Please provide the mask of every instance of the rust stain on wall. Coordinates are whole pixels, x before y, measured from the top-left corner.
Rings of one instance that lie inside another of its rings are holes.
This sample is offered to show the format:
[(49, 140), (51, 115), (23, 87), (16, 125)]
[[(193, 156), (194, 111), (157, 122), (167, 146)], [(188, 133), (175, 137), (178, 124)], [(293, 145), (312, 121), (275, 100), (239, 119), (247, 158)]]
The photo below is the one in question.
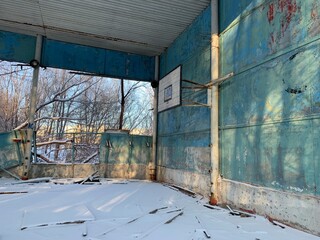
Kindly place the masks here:
[(269, 9), (267, 14), (269, 23), (270, 23), (274, 20), (274, 16), (275, 12), (274, 3), (270, 3), (272, 4), (269, 4)]
[(320, 10), (319, 4), (320, 6), (320, 4), (318, 0), (314, 0), (313, 4), (312, 5), (311, 14), (310, 12), (311, 21), (310, 25), (308, 28), (308, 34), (312, 37), (317, 36), (320, 32)]
[(270, 25), (272, 25), (273, 30), (270, 34), (269, 47), (272, 52), (276, 52), (279, 47), (287, 45), (290, 41), (293, 32), (297, 31), (295, 25), (301, 22), (302, 18), (301, 9), (301, 2), (297, 2), (297, 0), (278, 0), (269, 4), (269, 6), (267, 14), (267, 18)]
[(282, 17), (281, 24), (281, 30), (283, 36), (284, 34), (284, 33), (288, 28), (294, 16), (300, 9), (301, 8), (297, 6), (296, 0), (279, 0), (278, 3), (278, 7), (281, 13), (284, 13), (284, 16)]

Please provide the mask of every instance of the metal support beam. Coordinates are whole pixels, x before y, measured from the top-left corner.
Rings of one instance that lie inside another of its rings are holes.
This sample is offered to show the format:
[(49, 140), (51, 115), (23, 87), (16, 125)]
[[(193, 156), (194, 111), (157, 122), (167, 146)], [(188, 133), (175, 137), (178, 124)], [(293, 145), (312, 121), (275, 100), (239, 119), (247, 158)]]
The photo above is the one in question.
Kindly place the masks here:
[[(30, 99), (29, 114), (27, 131), (26, 148), (24, 159), (24, 168), (23, 179), (28, 179), (29, 175), (29, 171), (31, 162), (31, 153), (33, 137), (34, 126), (34, 122), (36, 109), (36, 105), (37, 93), (39, 74), (40, 67), (38, 63), (37, 65), (34, 65), (32, 84), (30, 95)], [(35, 54), (34, 62), (36, 62), (40, 63), (41, 59), (42, 45), (42, 37), (41, 35), (37, 35), (36, 47)]]
[[(154, 88), (154, 99), (153, 103), (154, 107), (153, 114), (153, 130), (152, 149), (152, 157), (151, 174), (152, 172), (151, 178), (154, 180), (156, 180), (157, 170), (157, 137), (158, 117), (158, 87), (156, 88)], [(155, 80), (158, 81), (159, 81), (159, 69), (160, 61), (159, 56), (156, 56), (155, 59)]]
[(213, 205), (218, 203), (218, 190), (219, 168), (219, 130), (218, 121), (219, 117), (218, 100), (218, 85), (214, 84), (215, 80), (219, 78), (219, 48), (218, 15), (218, 0), (211, 0), (211, 80), (213, 78), (211, 92), (212, 90), (211, 101), (211, 155), (211, 197), (210, 201)]

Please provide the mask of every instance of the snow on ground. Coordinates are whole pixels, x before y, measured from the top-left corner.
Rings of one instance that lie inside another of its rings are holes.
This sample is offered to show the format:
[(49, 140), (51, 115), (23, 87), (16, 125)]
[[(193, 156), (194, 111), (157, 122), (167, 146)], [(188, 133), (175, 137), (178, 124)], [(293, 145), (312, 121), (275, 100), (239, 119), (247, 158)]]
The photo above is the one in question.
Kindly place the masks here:
[[(222, 240), (305, 240), (311, 240), (320, 238), (288, 227), (283, 228), (271, 224), (267, 219), (258, 216), (252, 217), (243, 217), (230, 215), (228, 210), (220, 208), (212, 209), (202, 206), (207, 202), (199, 197), (193, 198), (161, 184), (143, 181), (134, 181), (104, 180), (101, 185), (60, 184), (48, 183), (28, 183), (12, 185), (13, 180), (0, 179), (0, 240), (51, 240), (55, 239), (64, 240), (102, 240), (143, 239), (162, 240), (166, 239), (183, 240), (203, 240), (207, 239)], [(59, 180), (59, 183), (71, 183), (72, 181)]]

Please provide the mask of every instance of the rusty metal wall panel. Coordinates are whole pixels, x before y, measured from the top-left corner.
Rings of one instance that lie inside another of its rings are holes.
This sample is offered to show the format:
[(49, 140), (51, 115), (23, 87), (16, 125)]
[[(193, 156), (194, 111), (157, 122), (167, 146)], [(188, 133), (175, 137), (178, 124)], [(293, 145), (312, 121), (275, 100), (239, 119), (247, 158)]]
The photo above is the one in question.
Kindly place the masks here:
[[(300, 0), (266, 0), (264, 1), (252, 1), (236, 16), (234, 12), (230, 12), (230, 16), (223, 15), (219, 18), (229, 19), (238, 17), (221, 33), (221, 76), (233, 71), (235, 76), (223, 83), (220, 88), (220, 108), (221, 168), (223, 176), (230, 179), (300, 193), (315, 194), (319, 195), (320, 161), (319, 135), (320, 103), (320, 71), (319, 67), (320, 57), (320, 2), (315, 0), (306, 1)], [(225, 1), (224, 4), (231, 4), (232, 1)]]
[[(233, 71), (237, 73), (248, 69), (282, 54), (286, 51), (294, 49), (307, 43), (319, 39), (320, 30), (319, 26), (320, 22), (319, 16), (320, 8), (320, 4), (318, 0), (310, 0), (306, 1), (300, 0), (269, 0), (261, 1), (252, 0), (245, 10), (245, 14), (240, 14), (236, 21), (221, 34), (221, 76)], [(229, 4), (234, 2), (229, 0)], [(222, 20), (225, 17), (221, 16)]]

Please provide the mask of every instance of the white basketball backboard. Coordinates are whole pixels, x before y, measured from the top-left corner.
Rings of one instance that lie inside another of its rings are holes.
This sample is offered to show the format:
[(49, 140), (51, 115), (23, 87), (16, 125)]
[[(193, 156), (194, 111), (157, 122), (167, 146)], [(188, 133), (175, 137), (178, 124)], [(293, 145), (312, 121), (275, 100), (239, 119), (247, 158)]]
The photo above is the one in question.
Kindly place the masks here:
[(158, 112), (160, 112), (168, 109), (174, 107), (179, 106), (181, 103), (181, 70), (182, 70), (181, 66), (178, 66), (178, 67), (169, 73), (159, 81), (159, 85), (158, 104)]

